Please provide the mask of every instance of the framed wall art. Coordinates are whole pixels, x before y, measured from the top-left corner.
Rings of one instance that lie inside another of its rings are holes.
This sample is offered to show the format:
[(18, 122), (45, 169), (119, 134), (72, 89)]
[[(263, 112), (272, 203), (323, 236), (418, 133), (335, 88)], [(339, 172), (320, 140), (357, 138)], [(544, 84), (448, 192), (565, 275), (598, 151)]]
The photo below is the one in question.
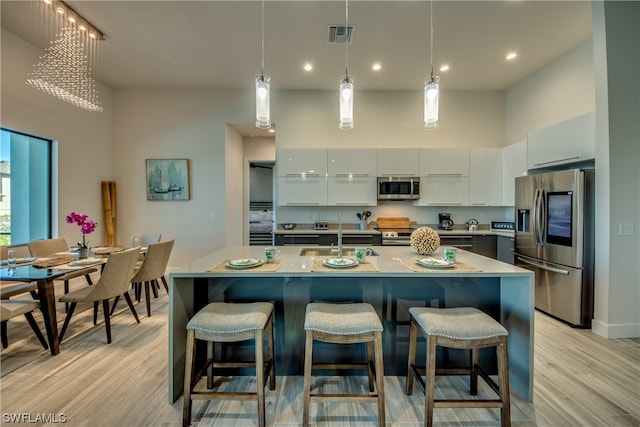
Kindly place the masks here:
[(146, 172), (147, 200), (157, 200), (161, 201), (165, 200), (190, 200), (189, 165), (188, 159), (146, 159)]

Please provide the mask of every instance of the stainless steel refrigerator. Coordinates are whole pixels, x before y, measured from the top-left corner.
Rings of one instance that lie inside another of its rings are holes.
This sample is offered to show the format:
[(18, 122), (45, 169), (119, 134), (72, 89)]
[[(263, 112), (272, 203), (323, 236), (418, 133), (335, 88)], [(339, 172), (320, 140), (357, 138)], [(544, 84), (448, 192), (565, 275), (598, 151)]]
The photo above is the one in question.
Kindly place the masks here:
[(515, 211), (516, 217), (515, 246), (516, 265), (535, 271), (535, 305), (537, 309), (563, 320), (576, 327), (590, 327), (593, 314), (594, 221), (594, 170), (572, 169), (531, 175), (516, 178)]

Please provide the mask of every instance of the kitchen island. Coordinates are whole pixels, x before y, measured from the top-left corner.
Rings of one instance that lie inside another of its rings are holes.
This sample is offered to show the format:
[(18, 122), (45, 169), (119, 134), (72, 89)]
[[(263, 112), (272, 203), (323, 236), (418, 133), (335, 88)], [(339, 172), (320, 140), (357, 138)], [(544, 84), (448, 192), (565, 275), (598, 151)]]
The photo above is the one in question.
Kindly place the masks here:
[[(227, 259), (263, 257), (263, 247), (247, 246), (224, 248), (194, 261), (170, 273), (169, 310), (169, 399), (171, 403), (181, 397), (183, 384), (186, 330), (186, 323), (197, 311), (211, 301), (273, 301), (275, 307), (276, 375), (301, 375), (304, 350), (304, 315), (306, 304), (311, 301), (364, 301), (373, 305), (385, 325), (384, 338), (385, 375), (406, 375), (408, 326), (396, 324), (396, 319), (407, 320), (406, 307), (427, 304), (446, 307), (473, 306), (480, 308), (501, 322), (509, 332), (509, 369), (511, 388), (531, 402), (533, 386), (533, 335), (534, 287), (533, 272), (462, 250), (458, 251), (459, 269), (433, 270), (412, 267), (417, 254), (409, 247), (372, 247), (379, 255), (367, 257), (366, 269), (328, 269), (317, 266), (325, 256), (299, 256), (304, 246), (282, 246), (279, 267), (266, 271), (255, 269), (238, 270), (219, 268)], [(454, 364), (467, 356), (451, 349), (446, 356)], [(323, 351), (334, 359), (342, 356), (339, 349), (327, 345)], [(481, 362), (491, 364), (496, 360), (492, 351), (481, 352)], [(253, 349), (241, 349), (233, 357), (251, 356)], [(419, 349), (418, 358), (424, 359), (424, 345)], [(443, 256), (440, 249), (434, 256)], [(395, 311), (389, 305), (397, 304)], [(392, 310), (398, 316), (393, 319)]]

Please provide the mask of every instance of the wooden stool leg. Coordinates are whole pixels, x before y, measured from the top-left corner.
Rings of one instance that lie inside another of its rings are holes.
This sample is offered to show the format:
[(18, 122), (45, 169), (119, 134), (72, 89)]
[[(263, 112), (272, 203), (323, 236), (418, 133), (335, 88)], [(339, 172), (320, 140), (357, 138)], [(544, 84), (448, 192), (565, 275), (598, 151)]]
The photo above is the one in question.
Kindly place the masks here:
[(191, 398), (192, 384), (193, 366), (195, 355), (195, 334), (193, 330), (187, 330), (186, 347), (185, 366), (183, 400), (183, 427), (187, 427), (191, 421), (191, 410), (192, 402)]
[(310, 392), (312, 368), (312, 357), (313, 337), (313, 333), (310, 331), (306, 331), (305, 351), (304, 362), (304, 387), (303, 394), (304, 392), (303, 405), (303, 421), (302, 425), (305, 427), (309, 426), (310, 398)]
[(382, 336), (380, 332), (376, 332), (376, 337), (374, 342), (375, 348), (375, 363), (378, 400), (379, 423), (380, 427), (386, 427), (385, 397), (384, 390), (384, 366), (383, 359)]
[(266, 412), (265, 407), (265, 389), (264, 366), (264, 330), (257, 330), (255, 333), (255, 365), (257, 385), (257, 395), (259, 427), (265, 427)]
[(425, 397), (426, 401), (425, 406), (425, 427), (431, 427), (433, 424), (433, 413), (434, 407), (435, 385), (436, 357), (437, 339), (435, 336), (427, 337), (427, 353), (426, 357), (427, 375), (427, 383), (425, 389)]
[(500, 396), (503, 405), (501, 409), (501, 427), (511, 427), (510, 410), (510, 395), (509, 378), (508, 363), (507, 340), (507, 336), (500, 337), (500, 345), (497, 346), (498, 372), (498, 380), (499, 384)]
[(369, 391), (374, 393), (375, 389), (374, 381), (375, 383), (375, 377), (373, 369), (378, 367), (374, 365), (374, 342), (370, 341), (366, 343), (367, 361), (367, 369), (368, 375)]
[(479, 351), (476, 347), (471, 349), (470, 362), (471, 366), (470, 373), (470, 395), (477, 395), (478, 383), (478, 355)]
[(275, 390), (276, 386), (275, 364), (274, 341), (274, 334), (273, 317), (270, 317), (267, 326), (267, 353), (268, 351), (267, 359), (271, 361), (269, 373), (270, 385), (270, 390)]
[(414, 381), (412, 367), (415, 363), (416, 350), (417, 332), (417, 327), (413, 318), (411, 316), (410, 325), (409, 338), (408, 361), (407, 367), (406, 388), (406, 395), (412, 395), (413, 391), (413, 385)]

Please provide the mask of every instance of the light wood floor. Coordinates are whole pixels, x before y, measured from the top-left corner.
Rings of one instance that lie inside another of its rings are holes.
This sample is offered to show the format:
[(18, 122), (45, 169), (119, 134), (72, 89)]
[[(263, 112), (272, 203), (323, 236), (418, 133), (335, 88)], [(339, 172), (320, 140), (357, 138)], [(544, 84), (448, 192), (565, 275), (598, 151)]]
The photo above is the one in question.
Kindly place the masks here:
[[(113, 344), (107, 345), (102, 318), (96, 327), (92, 325), (90, 309), (75, 315), (61, 347), (61, 354), (54, 358), (42, 349), (23, 317), (10, 321), (8, 328), (10, 346), (1, 353), (0, 405), (2, 414), (1, 425), (10, 425), (10, 415), (28, 414), (31, 421), (41, 417), (64, 417), (66, 427), (110, 426), (178, 426), (181, 422), (182, 402), (169, 405), (167, 397), (167, 295), (162, 290), (160, 298), (152, 303), (152, 317), (146, 318), (143, 302), (137, 305), (142, 324), (136, 324), (125, 303), (121, 303), (112, 321)], [(516, 395), (512, 397), (513, 426), (640, 426), (640, 339), (606, 340), (584, 330), (573, 329), (540, 313), (536, 313), (534, 403), (525, 402)], [(424, 396), (418, 388), (411, 397), (404, 395), (405, 379), (398, 377), (385, 377), (387, 425), (397, 427), (417, 427), (423, 424)], [(267, 423), (279, 427), (300, 425), (302, 409), (301, 399), (302, 377), (278, 377), (277, 390), (267, 392)], [(196, 426), (256, 426), (255, 403), (194, 401), (193, 421)], [(311, 422), (315, 425), (348, 426), (377, 426), (375, 405), (363, 404), (325, 403), (312, 405)], [(435, 409), (435, 426), (498, 426), (498, 410), (468, 410)], [(325, 390), (354, 390), (366, 386), (361, 377), (346, 379), (316, 378), (314, 382)], [(438, 392), (448, 396), (465, 392), (465, 378), (439, 378), (437, 384)], [(240, 378), (221, 386), (248, 390), (256, 385), (249, 380)], [(491, 396), (490, 389), (481, 387), (480, 395)], [(59, 306), (59, 321), (64, 319), (63, 307)], [(37, 321), (42, 325), (41, 317), (36, 315)], [(33, 421), (30, 425), (44, 425)]]

